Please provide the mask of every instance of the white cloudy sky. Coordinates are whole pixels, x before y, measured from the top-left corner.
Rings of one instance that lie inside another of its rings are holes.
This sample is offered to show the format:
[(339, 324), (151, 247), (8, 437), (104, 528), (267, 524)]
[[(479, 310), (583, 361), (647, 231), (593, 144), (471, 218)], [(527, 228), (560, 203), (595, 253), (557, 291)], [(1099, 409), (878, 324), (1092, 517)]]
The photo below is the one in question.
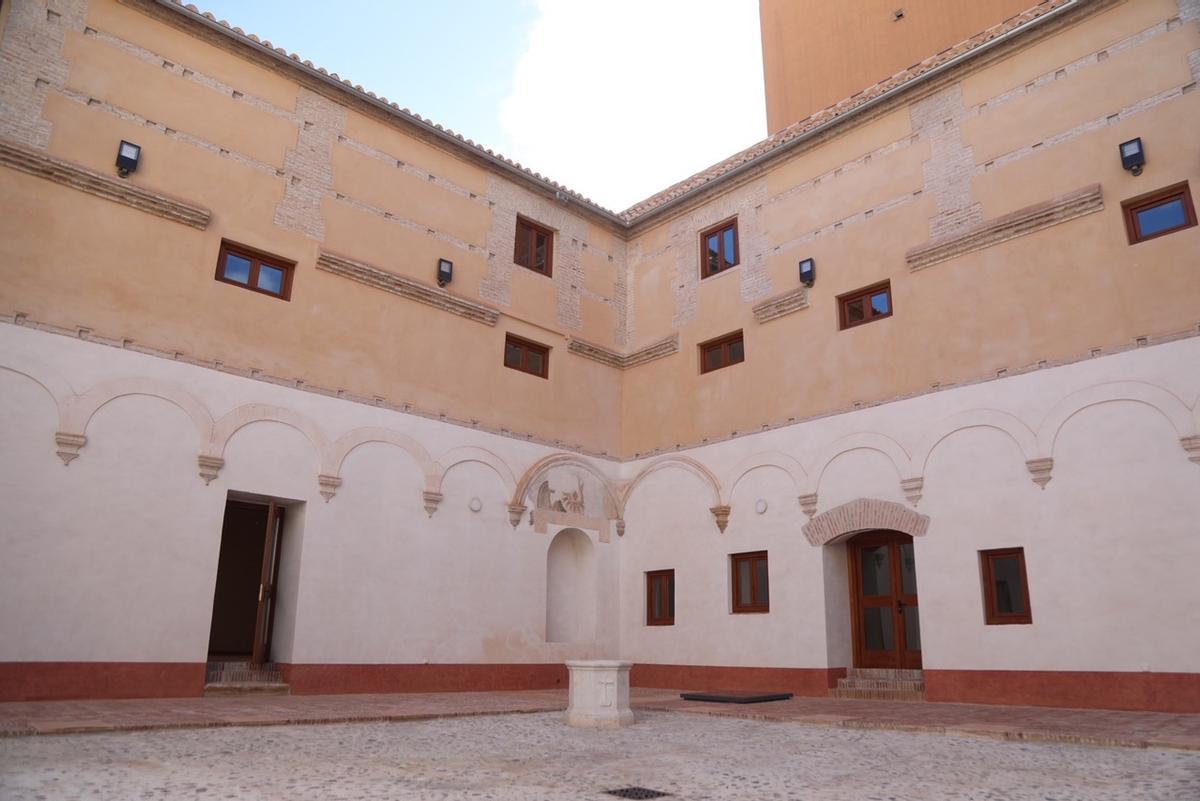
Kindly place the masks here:
[(206, 10), (409, 108), (571, 187), (605, 206), (620, 210), (766, 136), (757, 0), (338, 0), (191, 0)]

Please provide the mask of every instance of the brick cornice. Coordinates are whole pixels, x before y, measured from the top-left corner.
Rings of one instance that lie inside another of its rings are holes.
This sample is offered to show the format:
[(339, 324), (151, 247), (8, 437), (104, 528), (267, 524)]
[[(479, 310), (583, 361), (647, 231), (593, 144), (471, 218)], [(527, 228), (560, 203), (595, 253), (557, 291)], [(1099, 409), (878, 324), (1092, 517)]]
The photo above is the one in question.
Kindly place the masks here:
[(7, 140), (0, 140), (0, 163), (4, 166), (118, 203), (148, 213), (201, 230), (206, 229), (212, 214), (206, 209), (138, 186), (126, 180), (114, 178), (73, 163)]
[(496, 326), (500, 312), (488, 306), (451, 295), (443, 290), (381, 269), (358, 261), (322, 251), (316, 262), (317, 269), (335, 274), (381, 290), (386, 291), (489, 326)]
[(772, 297), (753, 306), (752, 310), (758, 323), (763, 323), (809, 307), (807, 287), (802, 286), (785, 293)]
[(679, 352), (679, 340), (678, 333), (670, 336), (627, 354), (623, 354), (599, 345), (575, 338), (569, 339), (567, 351), (618, 369), (624, 370)]
[(909, 250), (905, 255), (910, 270), (917, 270), (1012, 239), (1026, 235), (1104, 209), (1101, 186), (1094, 184), (1054, 199), (1029, 206), (975, 226), (961, 233), (941, 238)]

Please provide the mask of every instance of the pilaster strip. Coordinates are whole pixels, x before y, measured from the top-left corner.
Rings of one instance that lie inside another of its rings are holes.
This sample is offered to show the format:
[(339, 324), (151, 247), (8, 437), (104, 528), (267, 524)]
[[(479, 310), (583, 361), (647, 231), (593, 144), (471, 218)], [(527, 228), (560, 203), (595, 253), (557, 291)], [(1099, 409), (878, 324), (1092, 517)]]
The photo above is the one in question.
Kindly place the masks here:
[(148, 213), (201, 230), (206, 229), (212, 214), (206, 209), (140, 187), (125, 180), (107, 176), (81, 166), (7, 140), (0, 140), (0, 164), (14, 169)]
[(1100, 184), (1094, 184), (1054, 199), (1030, 206), (977, 225), (961, 233), (930, 242), (912, 249), (905, 254), (910, 270), (918, 270), (975, 251), (1044, 229), (1104, 209)]
[(756, 320), (761, 324), (785, 315), (808, 308), (809, 304), (807, 288), (803, 286), (768, 299), (752, 307)]
[(380, 289), (489, 326), (496, 326), (500, 312), (490, 307), (454, 296), (442, 290), (370, 265), (326, 252), (321, 252), (316, 263), (317, 269), (335, 274), (375, 288)]
[(568, 343), (568, 351), (617, 369), (624, 370), (679, 352), (679, 338), (677, 333), (628, 354), (622, 354), (614, 350), (579, 339), (571, 338)]

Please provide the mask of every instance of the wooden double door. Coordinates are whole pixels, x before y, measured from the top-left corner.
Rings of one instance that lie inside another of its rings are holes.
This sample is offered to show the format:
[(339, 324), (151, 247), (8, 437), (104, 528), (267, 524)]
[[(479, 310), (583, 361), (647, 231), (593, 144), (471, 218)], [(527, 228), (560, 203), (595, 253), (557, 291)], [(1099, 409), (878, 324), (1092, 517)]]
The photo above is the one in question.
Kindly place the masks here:
[(862, 533), (848, 541), (852, 620), (855, 667), (868, 668), (918, 669), (922, 667), (919, 611), (915, 559), (912, 537), (896, 531), (875, 530)]

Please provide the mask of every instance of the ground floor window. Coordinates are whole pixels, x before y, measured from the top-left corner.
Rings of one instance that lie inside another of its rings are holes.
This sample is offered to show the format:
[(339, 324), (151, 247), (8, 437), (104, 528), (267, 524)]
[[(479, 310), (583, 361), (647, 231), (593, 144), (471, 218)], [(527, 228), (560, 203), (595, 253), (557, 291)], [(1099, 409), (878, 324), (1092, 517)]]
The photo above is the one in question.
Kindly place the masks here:
[(663, 570), (646, 572), (647, 587), (646, 604), (647, 612), (646, 625), (674, 625), (674, 569)]
[(731, 555), (733, 605), (731, 610), (735, 613), (760, 613), (769, 611), (768, 557), (766, 551), (753, 552)]
[(980, 552), (985, 604), (985, 620), (988, 625), (1009, 624), (1028, 624), (1032, 622), (1023, 548), (1008, 548)]

